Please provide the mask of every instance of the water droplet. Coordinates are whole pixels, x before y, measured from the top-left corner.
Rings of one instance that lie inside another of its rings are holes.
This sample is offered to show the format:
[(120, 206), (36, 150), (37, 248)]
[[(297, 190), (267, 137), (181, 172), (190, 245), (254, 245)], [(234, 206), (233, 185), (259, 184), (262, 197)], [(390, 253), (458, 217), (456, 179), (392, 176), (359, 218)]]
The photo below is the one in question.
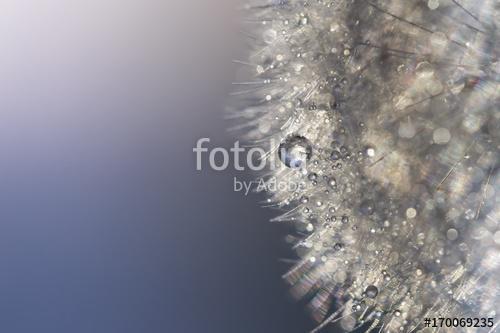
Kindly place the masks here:
[(378, 291), (379, 292), (377, 287), (373, 285), (371, 285), (367, 287), (365, 291), (366, 296), (370, 298), (374, 298), (378, 295)]
[(433, 139), (434, 143), (439, 144), (445, 144), (449, 142), (451, 138), (451, 135), (448, 129), (444, 128), (437, 128), (433, 133)]
[(434, 10), (438, 8), (440, 4), (439, 1), (440, 0), (429, 0), (427, 5), (429, 9)]
[(335, 188), (337, 184), (337, 182), (335, 178), (330, 178), (329, 182), (328, 183), (330, 187)]
[(334, 249), (337, 251), (339, 251), (343, 249), (343, 244), (339, 243), (337, 243), (334, 245)]
[(359, 208), (360, 212), (364, 215), (372, 215), (374, 212), (374, 204), (371, 200), (367, 200), (362, 202)]
[(308, 179), (311, 181), (313, 181), (317, 180), (317, 176), (318, 177), (316, 173), (311, 173), (308, 175)]
[(447, 238), (452, 241), (457, 239), (458, 237), (458, 231), (456, 229), (452, 228), (450, 228), (447, 232)]
[(375, 155), (375, 149), (370, 147), (366, 149), (366, 155), (369, 157), (374, 157)]
[(406, 210), (406, 215), (408, 219), (412, 219), (416, 217), (417, 213), (416, 209), (412, 207), (411, 207)]
[(341, 155), (339, 151), (333, 151), (331, 154), (330, 158), (332, 159), (330, 160), (336, 161), (340, 159), (341, 157)]
[(280, 144), (278, 154), (281, 161), (288, 167), (294, 169), (303, 168), (312, 156), (312, 147), (310, 142), (306, 138), (301, 136), (294, 135), (288, 137)]

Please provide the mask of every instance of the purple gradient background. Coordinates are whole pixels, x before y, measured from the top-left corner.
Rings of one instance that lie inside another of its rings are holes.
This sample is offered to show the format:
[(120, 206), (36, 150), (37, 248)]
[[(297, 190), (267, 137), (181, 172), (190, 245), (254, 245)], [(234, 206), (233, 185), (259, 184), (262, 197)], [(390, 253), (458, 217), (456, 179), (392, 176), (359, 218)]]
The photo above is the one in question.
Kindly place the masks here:
[(283, 228), (266, 222), (274, 213), (258, 207), (259, 196), (247, 197), (232, 192), (232, 173), (196, 172), (192, 148), (199, 137), (210, 136), (214, 144), (230, 145), (234, 139), (225, 131), (224, 106), (236, 68), (230, 64), (241, 46), (234, 0), (161, 1), (149, 0), (4, 0), (0, 5), (0, 187), (0, 332), (21, 333), (235, 332), (303, 332), (311, 327), (300, 306), (288, 300), (280, 276), (287, 268), (276, 259), (290, 255), (282, 241)]

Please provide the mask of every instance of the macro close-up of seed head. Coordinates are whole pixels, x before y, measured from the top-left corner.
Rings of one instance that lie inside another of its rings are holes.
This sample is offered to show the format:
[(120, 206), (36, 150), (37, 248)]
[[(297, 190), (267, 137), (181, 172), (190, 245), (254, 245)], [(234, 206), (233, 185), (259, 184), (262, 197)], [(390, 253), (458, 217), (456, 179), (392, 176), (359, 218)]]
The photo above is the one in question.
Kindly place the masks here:
[[(234, 83), (231, 111), (247, 141), (266, 150), (268, 158), (279, 156), (280, 166), (258, 176), (295, 186), (284, 186), (268, 193), (268, 204), (282, 211), (272, 222), (293, 225), (293, 231), (285, 238), (298, 257), (284, 276), (294, 298), (305, 301), (307, 310), (316, 323), (313, 332), (343, 331), (378, 332), (496, 332), (500, 318), (500, 182), (499, 175), (500, 117), (500, 46), (499, 39), (500, 3), (496, 0), (254, 0), (247, 0), (242, 9), (244, 16), (241, 29), (248, 48), (247, 59), (238, 62), (241, 68)], [(424, 319), (439, 318), (494, 318), (494, 322), (486, 327), (424, 327)]]

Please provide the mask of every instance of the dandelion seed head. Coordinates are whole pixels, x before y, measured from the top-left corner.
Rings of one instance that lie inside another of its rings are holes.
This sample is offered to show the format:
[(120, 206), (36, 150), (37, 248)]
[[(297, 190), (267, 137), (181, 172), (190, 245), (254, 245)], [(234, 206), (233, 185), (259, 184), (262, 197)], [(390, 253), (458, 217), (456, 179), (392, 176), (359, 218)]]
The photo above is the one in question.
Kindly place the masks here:
[[(258, 82), (245, 94), (238, 94), (236, 111), (244, 122), (250, 122), (245, 137), (279, 156), (282, 167), (270, 171), (280, 182), (304, 184), (293, 191), (280, 190), (269, 193), (271, 201), (284, 208), (283, 202), (289, 203), (280, 220), (298, 225), (296, 234), (288, 238), (300, 259), (285, 277), (296, 297), (309, 299), (309, 308), (320, 329), (332, 324), (348, 332), (369, 323), (382, 332), (415, 332), (424, 317), (480, 317), (500, 311), (500, 286), (498, 282), (500, 250), (500, 212), (498, 164), (500, 140), (499, 113), (500, 98), (498, 21), (499, 9), (494, 0), (428, 1), (412, 0), (288, 1), (252, 1), (246, 10), (250, 40), (249, 63), (253, 64), (247, 82)], [(276, 144), (262, 143), (270, 136)], [(266, 125), (265, 135), (260, 131), (261, 123)]]

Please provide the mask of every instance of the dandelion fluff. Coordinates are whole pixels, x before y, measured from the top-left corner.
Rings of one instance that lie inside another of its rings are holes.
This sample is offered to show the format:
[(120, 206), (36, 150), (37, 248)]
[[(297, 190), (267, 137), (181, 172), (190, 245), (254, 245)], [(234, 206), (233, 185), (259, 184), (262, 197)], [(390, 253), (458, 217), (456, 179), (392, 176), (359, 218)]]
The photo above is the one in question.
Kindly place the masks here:
[[(271, 201), (285, 211), (274, 220), (297, 225), (297, 233), (289, 237), (300, 259), (284, 276), (294, 296), (307, 299), (311, 315), (318, 323), (315, 332), (334, 325), (347, 332), (363, 326), (366, 331), (399, 332), (424, 331), (423, 318), (494, 317), (496, 326), (500, 309), (500, 217), (498, 163), (500, 139), (500, 76), (498, 30), (500, 6), (496, 0), (312, 0), (249, 1), (245, 8), (244, 34), (248, 37), (250, 51), (235, 91), (235, 111), (246, 128), (246, 137), (269, 151), (269, 156), (279, 155), (280, 146), (288, 148), (289, 161), (269, 173), (280, 182), (302, 184), (297, 187), (285, 187), (269, 194)], [(479, 328), (443, 328), (442, 331), (473, 332)]]

